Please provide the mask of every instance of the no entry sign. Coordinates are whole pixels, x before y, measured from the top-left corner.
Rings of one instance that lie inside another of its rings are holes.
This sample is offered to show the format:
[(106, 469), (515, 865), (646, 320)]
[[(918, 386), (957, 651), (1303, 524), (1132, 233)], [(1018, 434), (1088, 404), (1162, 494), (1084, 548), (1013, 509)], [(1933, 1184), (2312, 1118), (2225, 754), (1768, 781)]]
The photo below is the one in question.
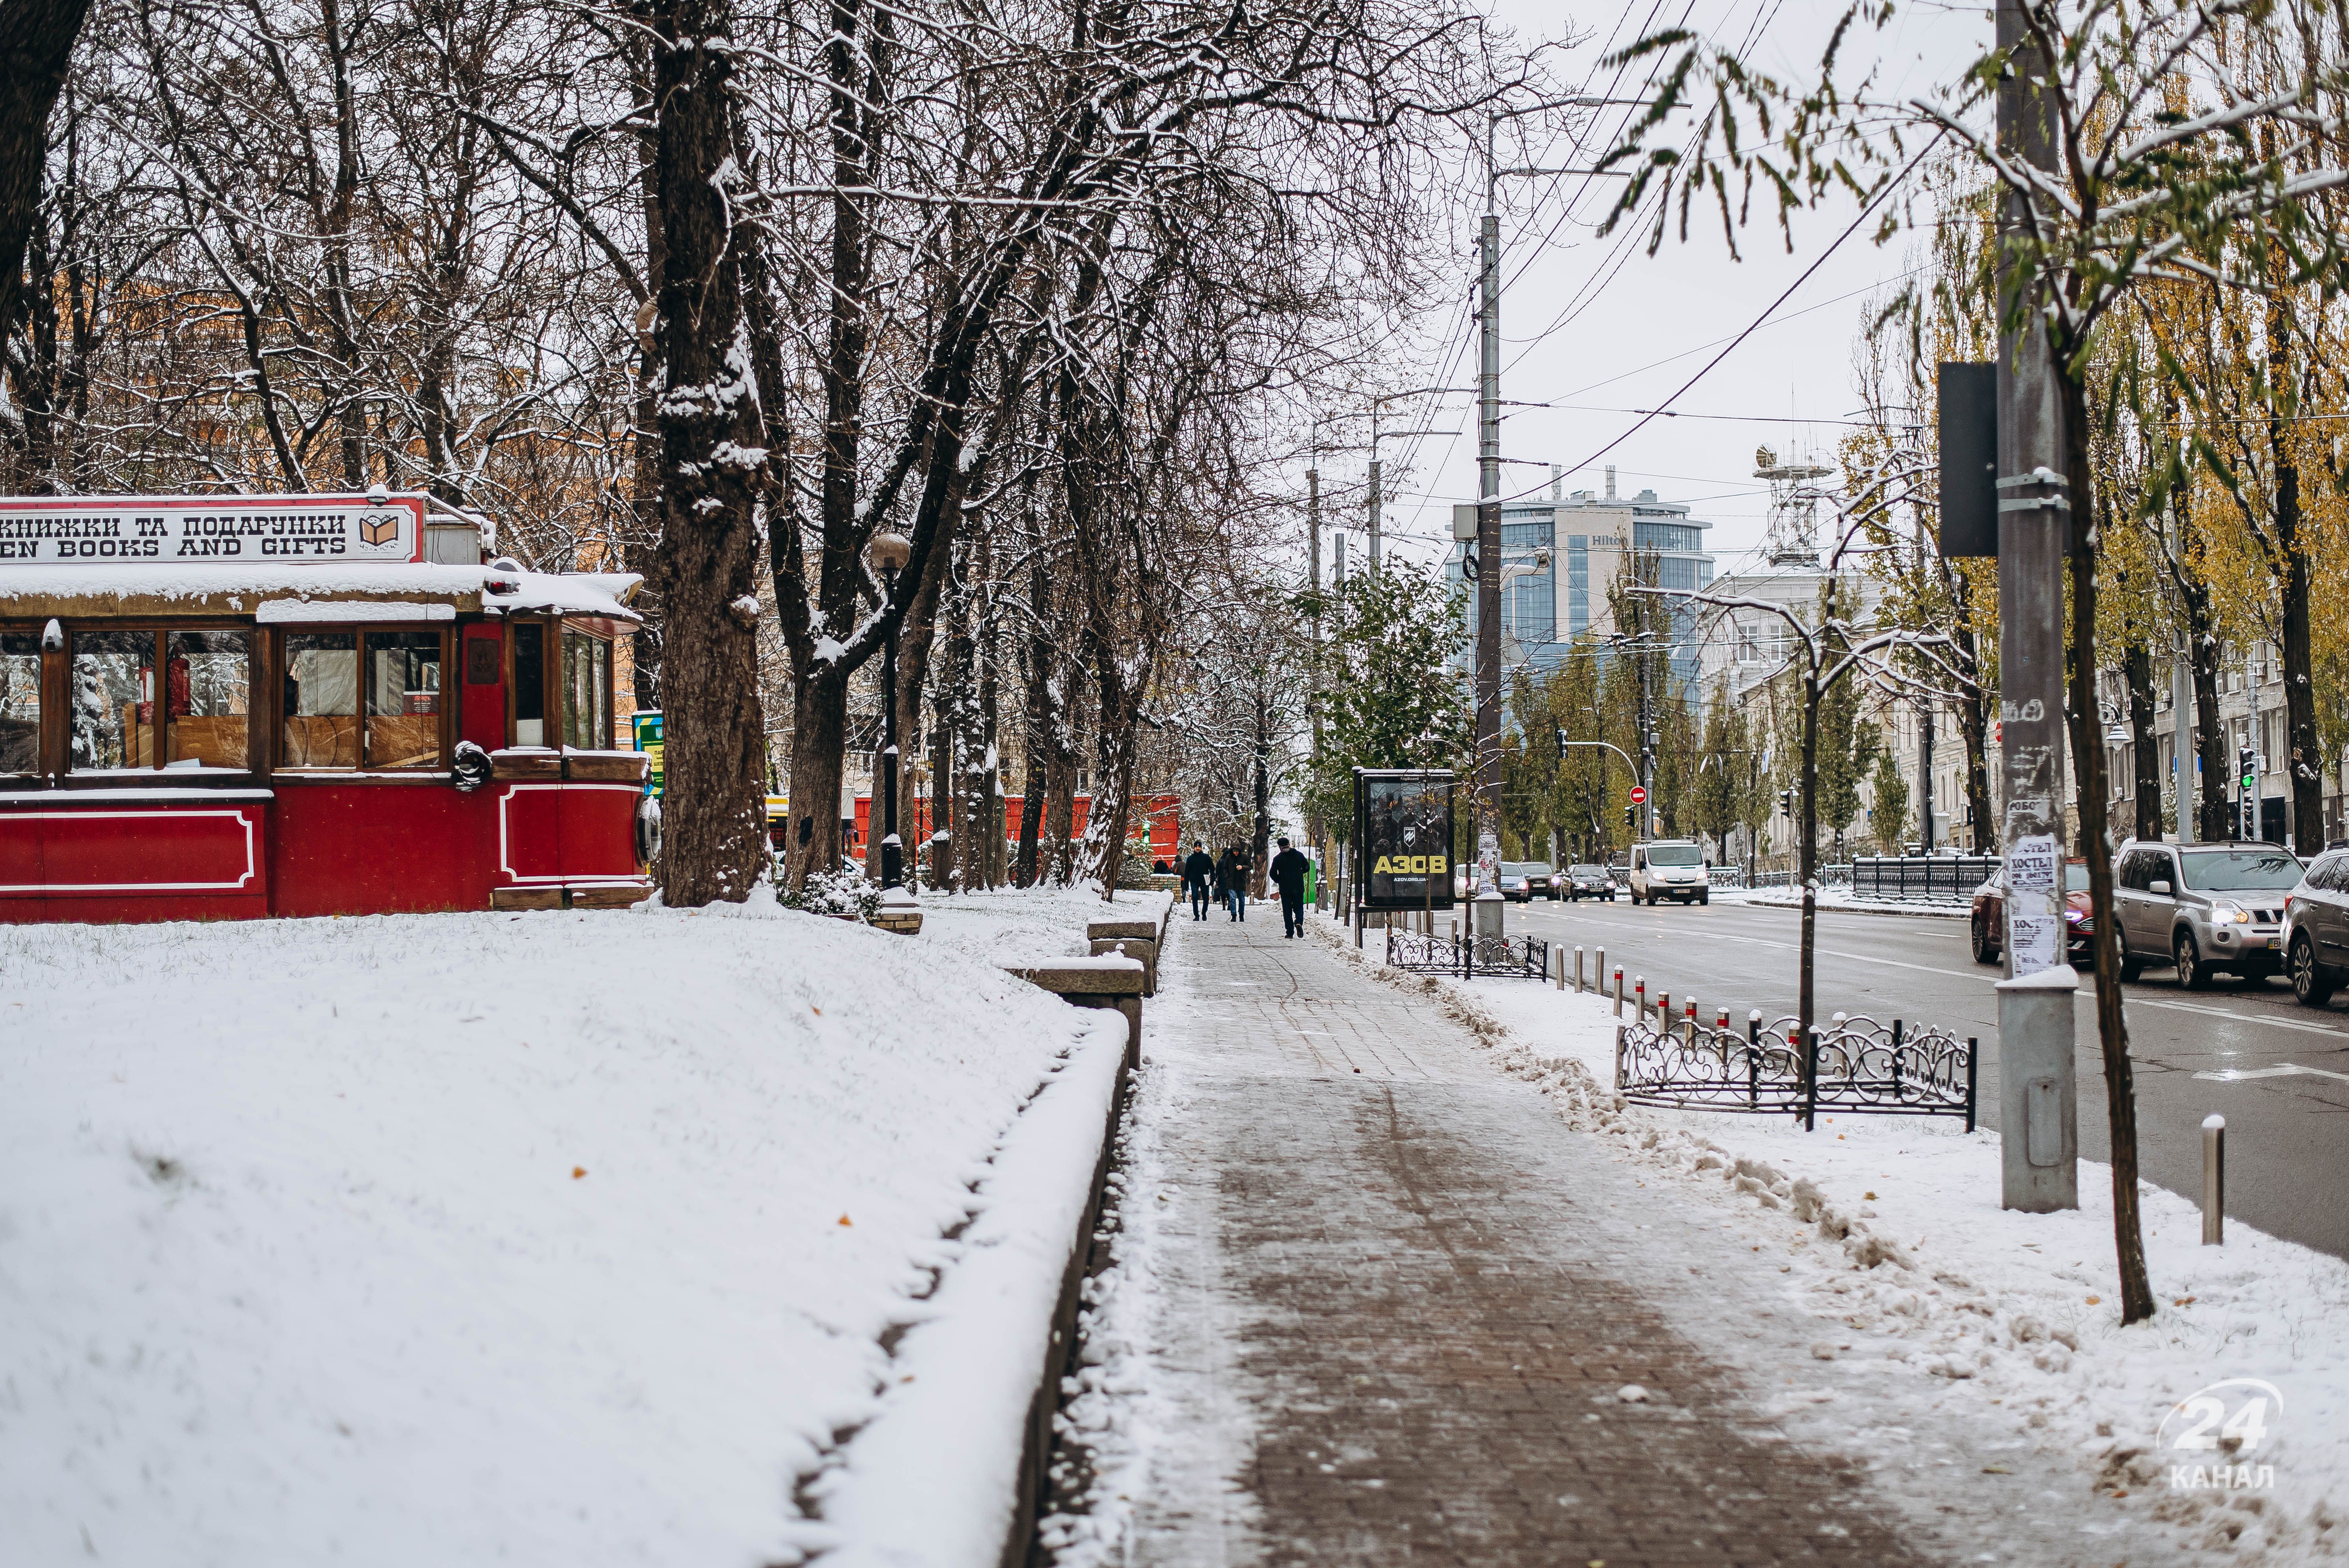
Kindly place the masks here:
[(1648, 798), (1646, 789), (1641, 786), (1634, 786), (1630, 792), (1630, 801), (1635, 805), (1644, 804)]

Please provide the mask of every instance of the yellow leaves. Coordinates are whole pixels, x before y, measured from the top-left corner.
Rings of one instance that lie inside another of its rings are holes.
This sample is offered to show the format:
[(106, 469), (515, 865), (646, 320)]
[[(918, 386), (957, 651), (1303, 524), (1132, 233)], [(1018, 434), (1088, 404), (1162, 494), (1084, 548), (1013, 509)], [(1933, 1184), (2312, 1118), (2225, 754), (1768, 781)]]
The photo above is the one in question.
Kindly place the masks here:
[(851, 1218), (846, 1213), (843, 1213), (837, 1221), (837, 1224), (842, 1227), (850, 1227), (852, 1223)]
[(572, 1169), (571, 1175), (574, 1180), (583, 1179), (587, 1173), (584, 1167), (575, 1166)]

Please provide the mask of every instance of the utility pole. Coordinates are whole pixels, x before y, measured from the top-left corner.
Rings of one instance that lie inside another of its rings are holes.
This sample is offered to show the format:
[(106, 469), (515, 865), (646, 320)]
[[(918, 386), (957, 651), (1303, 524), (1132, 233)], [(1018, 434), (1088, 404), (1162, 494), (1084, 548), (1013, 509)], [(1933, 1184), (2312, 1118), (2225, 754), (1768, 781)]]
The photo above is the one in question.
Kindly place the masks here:
[(1380, 400), (1374, 399), (1371, 418), (1371, 457), (1368, 478), (1368, 542), (1370, 572), (1375, 576), (1379, 571), (1381, 555), (1382, 493), (1381, 483), (1381, 465), (1379, 456)]
[[(1309, 632), (1310, 642), (1307, 701), (1314, 757), (1318, 766), (1324, 742), (1320, 689), (1322, 668), (1322, 648), (1320, 517), (1317, 446), (1309, 454), (1307, 472), (1309, 542)], [(1326, 907), (1329, 892), (1330, 871), (1334, 862), (1325, 824), (1317, 811), (1306, 824), (1307, 839), (1319, 859), (1321, 870), (1316, 879), (1316, 908)], [(1178, 861), (1182, 852), (1178, 842), (1176, 852)]]
[(1478, 872), (1474, 930), (1478, 936), (1502, 935), (1505, 903), (1497, 884), (1500, 814), (1500, 577), (1502, 544), (1499, 464), (1499, 311), (1500, 270), (1495, 150), (1497, 113), (1486, 116), (1485, 211), (1480, 224), (1479, 339), (1479, 483), (1475, 690), (1475, 779)]
[[(2037, 298), (2019, 297), (2016, 274), (2001, 276), (2002, 338), (1996, 373), (2002, 811), (1998, 829), (2005, 866), (2005, 952), (2010, 977), (1999, 984), (2003, 1206), (2033, 1212), (2078, 1208), (2074, 1017), (2077, 976), (2068, 965), (2062, 882), (2065, 860), (2062, 787), (2064, 759), (2064, 583), (2075, 500), (2068, 495), (2061, 395)], [(2002, 155), (2053, 170), (2049, 64), (2031, 40), (2019, 0), (1998, 0), (1995, 39), (2010, 61), (1997, 98), (1997, 143)], [(2026, 218), (2019, 197), (2002, 196), (1999, 225), (2002, 236), (2023, 233)]]

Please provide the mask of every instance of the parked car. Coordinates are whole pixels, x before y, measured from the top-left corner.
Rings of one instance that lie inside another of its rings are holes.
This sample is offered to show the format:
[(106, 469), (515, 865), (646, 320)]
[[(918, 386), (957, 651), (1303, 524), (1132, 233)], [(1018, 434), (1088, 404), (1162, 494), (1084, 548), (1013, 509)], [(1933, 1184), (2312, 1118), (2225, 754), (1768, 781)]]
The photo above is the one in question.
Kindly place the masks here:
[(1500, 869), (1502, 891), (1506, 896), (1528, 904), (1537, 896), (1555, 900), (1559, 896), (1556, 885), (1556, 872), (1547, 862), (1503, 862)]
[(1667, 896), (1682, 903), (1709, 903), (1709, 870), (1701, 845), (1692, 841), (1660, 841), (1634, 845), (1631, 851), (1629, 883), (1632, 902), (1651, 904)]
[[(2066, 961), (2081, 966), (2092, 963), (2093, 916), (2087, 864), (2084, 859), (2066, 861), (2064, 882), (2066, 931)], [(2002, 867), (1977, 888), (1972, 897), (1970, 922), (1971, 950), (1977, 963), (1987, 965), (1999, 963), (2002, 949), (2003, 933), (2004, 871)]]
[(1593, 863), (1577, 863), (1569, 866), (1565, 876), (1566, 897), (1578, 902), (1586, 897), (1598, 898), (1611, 902), (1615, 900), (1618, 885), (1609, 867)]
[(2285, 910), (2289, 897), (2303, 882), (2302, 864), (2284, 847), (2258, 841), (2207, 844), (2134, 843), (2124, 846), (2116, 868), (2115, 899), (2124, 979), (2135, 980), (2145, 968), (2173, 965), (2181, 987), (2199, 990), (2218, 970), (2250, 981), (2282, 972), (2285, 960)]
[(2287, 895), (2282, 935), (2286, 955), (2286, 967), (2297, 1000), (2304, 1006), (2322, 1006), (2329, 1001), (2349, 970), (2349, 851), (2333, 848), (2316, 857), (2307, 867), (2302, 881)]

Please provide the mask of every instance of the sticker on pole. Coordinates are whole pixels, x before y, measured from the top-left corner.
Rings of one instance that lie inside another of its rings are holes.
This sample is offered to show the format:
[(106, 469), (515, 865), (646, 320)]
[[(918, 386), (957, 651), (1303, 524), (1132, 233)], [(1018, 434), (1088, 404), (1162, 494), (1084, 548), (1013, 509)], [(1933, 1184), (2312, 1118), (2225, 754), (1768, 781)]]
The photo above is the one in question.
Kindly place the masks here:
[(2056, 852), (2054, 836), (2046, 834), (2030, 834), (2018, 837), (2006, 860), (2006, 876), (2009, 887), (2017, 892), (2051, 892), (2055, 885)]
[(2054, 967), (2057, 962), (2062, 922), (2053, 915), (2027, 914), (2015, 911), (2009, 913), (2009, 931), (2012, 946), (2013, 975), (2019, 978)]
[(1646, 803), (1648, 793), (1644, 787), (1634, 785), (1630, 791), (1630, 799), (1632, 804), (1639, 805)]

